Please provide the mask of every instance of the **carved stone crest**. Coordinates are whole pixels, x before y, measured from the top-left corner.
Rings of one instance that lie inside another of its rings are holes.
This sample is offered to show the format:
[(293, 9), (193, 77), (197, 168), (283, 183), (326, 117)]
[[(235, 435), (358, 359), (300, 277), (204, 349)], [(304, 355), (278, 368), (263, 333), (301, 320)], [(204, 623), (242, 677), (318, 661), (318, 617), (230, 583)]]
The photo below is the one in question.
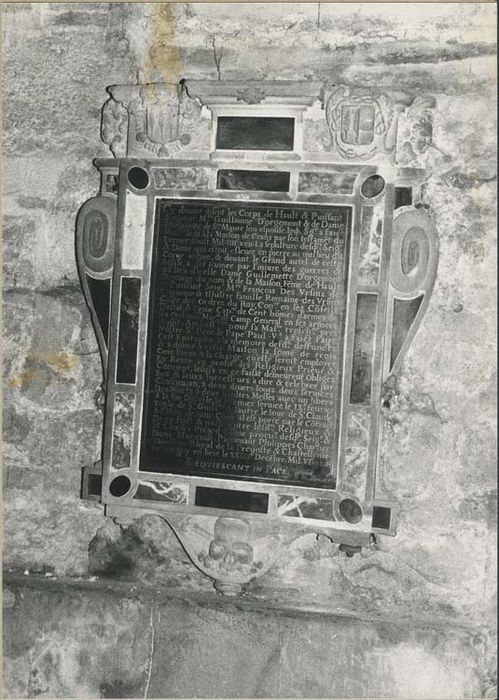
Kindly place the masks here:
[(101, 133), (102, 141), (109, 146), (113, 156), (117, 158), (126, 156), (127, 148), (128, 113), (126, 108), (112, 97), (104, 104), (102, 111)]
[(113, 86), (108, 89), (112, 97), (105, 103), (102, 114), (102, 140), (109, 145), (114, 156), (119, 157), (142, 154), (157, 157), (168, 157), (188, 144), (191, 139), (190, 132), (192, 123), (199, 115), (201, 107), (198, 101), (188, 97), (184, 84), (175, 85)]
[(435, 98), (426, 96), (420, 96), (415, 98), (412, 104), (406, 110), (400, 122), (397, 151), (397, 161), (402, 164), (413, 165), (418, 164), (423, 156), (433, 144), (433, 110), (435, 106)]
[(325, 114), (327, 123), (331, 133), (333, 147), (345, 158), (351, 159), (355, 158), (368, 159), (378, 154), (392, 154), (395, 148), (397, 132), (398, 115), (404, 108), (402, 104), (393, 102), (387, 95), (375, 90), (342, 86), (336, 89), (325, 99)]

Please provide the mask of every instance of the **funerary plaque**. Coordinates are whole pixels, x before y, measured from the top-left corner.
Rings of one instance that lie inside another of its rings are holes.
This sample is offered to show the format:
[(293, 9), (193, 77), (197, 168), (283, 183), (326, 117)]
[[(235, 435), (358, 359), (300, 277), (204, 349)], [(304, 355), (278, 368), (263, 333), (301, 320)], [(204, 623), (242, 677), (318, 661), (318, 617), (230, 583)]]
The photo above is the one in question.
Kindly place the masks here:
[(143, 471), (274, 482), (334, 489), (335, 483), (351, 216), (350, 207), (285, 204), (158, 199), (156, 204), (154, 253), (152, 267), (140, 467)]

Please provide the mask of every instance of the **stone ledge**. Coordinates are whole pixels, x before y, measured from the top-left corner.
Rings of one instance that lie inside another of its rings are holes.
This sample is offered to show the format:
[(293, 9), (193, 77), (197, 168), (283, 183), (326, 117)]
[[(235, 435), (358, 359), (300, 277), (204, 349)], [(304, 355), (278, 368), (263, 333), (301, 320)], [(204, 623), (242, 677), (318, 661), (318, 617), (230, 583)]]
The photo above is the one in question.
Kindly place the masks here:
[(214, 610), (235, 611), (279, 615), (293, 618), (326, 619), (333, 621), (370, 623), (374, 625), (387, 624), (405, 628), (409, 624), (420, 629), (446, 630), (451, 629), (471, 634), (481, 634), (487, 627), (474, 625), (466, 621), (444, 616), (418, 617), (409, 613), (408, 616), (359, 613), (341, 608), (335, 609), (322, 605), (290, 605), (273, 600), (260, 600), (257, 595), (248, 592), (236, 599), (226, 598), (214, 592), (185, 591), (181, 588), (162, 587), (99, 578), (94, 576), (86, 578), (57, 577), (51, 574), (24, 573), (9, 571), (3, 573), (3, 589), (15, 587), (58, 593), (71, 591), (92, 594), (112, 595), (118, 598), (136, 600), (146, 604), (163, 605), (173, 603), (182, 603)]
[(178, 590), (162, 591), (100, 581), (57, 579), (8, 572), (4, 577), (5, 594), (4, 599), (4, 690), (7, 697), (118, 698), (131, 697), (196, 697), (229, 698), (247, 697), (360, 698), (456, 698), (493, 697), (493, 662), (488, 659), (488, 637), (472, 629), (457, 629), (440, 621), (410, 622), (406, 620), (365, 620), (343, 612), (280, 609), (246, 598), (234, 602), (204, 595), (184, 595)]

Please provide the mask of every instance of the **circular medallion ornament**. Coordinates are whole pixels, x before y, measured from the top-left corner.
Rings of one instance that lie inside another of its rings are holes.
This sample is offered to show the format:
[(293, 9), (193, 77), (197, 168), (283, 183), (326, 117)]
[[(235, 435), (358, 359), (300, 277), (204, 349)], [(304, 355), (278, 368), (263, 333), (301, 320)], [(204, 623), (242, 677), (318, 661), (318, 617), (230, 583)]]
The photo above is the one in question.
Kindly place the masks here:
[(135, 166), (130, 169), (127, 174), (129, 182), (135, 189), (142, 190), (147, 188), (149, 184), (149, 176), (146, 170), (140, 167)]
[(339, 504), (339, 511), (342, 518), (346, 521), (354, 524), (359, 522), (362, 520), (363, 514), (362, 508), (358, 502), (352, 498), (348, 497), (341, 500)]
[(385, 182), (384, 178), (379, 175), (372, 175), (367, 178), (361, 185), (361, 194), (367, 199), (372, 199), (376, 197), (383, 192), (385, 186)]
[(105, 273), (112, 269), (114, 258), (114, 248), (116, 217), (116, 200), (106, 197), (95, 197), (85, 203), (79, 212), (77, 223), (77, 238), (79, 251), (88, 270), (97, 273)]
[(109, 490), (111, 495), (115, 497), (121, 497), (125, 495), (129, 492), (132, 485), (131, 481), (126, 475), (121, 475), (114, 478), (111, 482), (109, 486)]

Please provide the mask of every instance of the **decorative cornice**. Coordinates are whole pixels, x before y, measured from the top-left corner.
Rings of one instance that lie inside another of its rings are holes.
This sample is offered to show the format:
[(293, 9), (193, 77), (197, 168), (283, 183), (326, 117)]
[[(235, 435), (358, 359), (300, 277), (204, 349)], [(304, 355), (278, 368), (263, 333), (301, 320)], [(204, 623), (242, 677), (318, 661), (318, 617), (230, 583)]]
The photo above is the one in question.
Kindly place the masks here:
[(306, 107), (311, 105), (317, 100), (321, 99), (323, 87), (321, 82), (303, 81), (212, 81), (185, 80), (184, 84), (189, 96), (200, 100), (203, 105), (244, 103), (249, 104), (282, 104)]
[[(312, 119), (324, 118), (330, 134), (330, 144), (324, 138), (324, 150), (341, 161), (382, 161), (388, 164), (425, 164), (420, 160), (432, 142), (432, 110), (435, 104), (434, 98), (390, 89), (330, 84), (309, 81), (207, 81), (185, 79), (177, 83), (153, 83), (138, 85), (113, 85), (108, 88), (109, 98), (102, 110), (102, 138), (117, 158), (127, 157), (170, 158), (185, 150), (209, 153), (211, 140), (207, 118), (202, 115), (203, 106), (215, 116), (230, 113), (244, 115), (254, 113), (258, 116), (291, 115), (301, 119), (306, 109), (316, 106)], [(193, 139), (198, 141), (194, 148)]]

